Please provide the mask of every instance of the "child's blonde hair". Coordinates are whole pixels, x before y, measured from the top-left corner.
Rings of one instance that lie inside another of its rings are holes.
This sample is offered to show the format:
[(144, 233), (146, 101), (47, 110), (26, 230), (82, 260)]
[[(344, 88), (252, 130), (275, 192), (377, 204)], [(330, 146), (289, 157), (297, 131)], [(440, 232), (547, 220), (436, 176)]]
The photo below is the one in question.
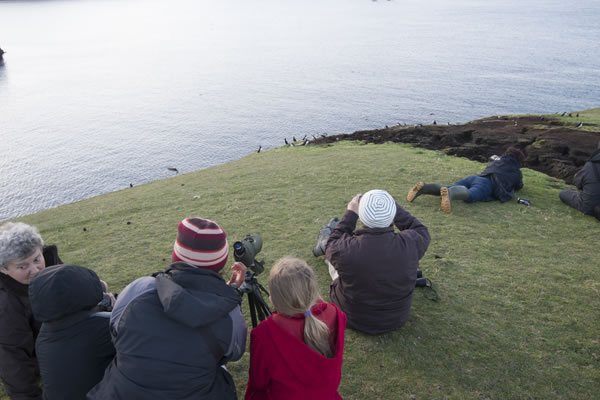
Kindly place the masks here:
[(329, 330), (326, 324), (319, 320), (312, 313), (304, 314), (316, 304), (320, 297), (316, 276), (311, 267), (303, 260), (290, 257), (286, 257), (277, 261), (271, 270), (268, 281), (272, 303), (277, 311), (286, 315), (305, 314), (304, 335), (304, 341), (310, 348), (327, 357), (334, 357), (329, 341)]

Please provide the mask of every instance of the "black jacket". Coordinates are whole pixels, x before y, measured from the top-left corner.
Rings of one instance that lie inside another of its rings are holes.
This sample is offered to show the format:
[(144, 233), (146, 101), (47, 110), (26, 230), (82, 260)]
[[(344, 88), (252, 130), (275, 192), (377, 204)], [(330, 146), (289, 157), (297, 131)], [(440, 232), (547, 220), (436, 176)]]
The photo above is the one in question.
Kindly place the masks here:
[(111, 341), (109, 329), (110, 313), (96, 313), (96, 306), (103, 297), (103, 288), (96, 273), (89, 269), (75, 265), (58, 265), (44, 269), (34, 278), (29, 286), (29, 295), (34, 316), (42, 325), (36, 343), (36, 351), (43, 383), (43, 400), (84, 400), (88, 391), (101, 380), (106, 367), (114, 357), (115, 351)]
[[(5, 274), (0, 274), (0, 376), (4, 384), (5, 389), (12, 400), (41, 400), (42, 392), (38, 384), (39, 376), (39, 370), (34, 346), (41, 324), (34, 319), (28, 294), (28, 285), (21, 284)], [(62, 263), (55, 245), (43, 247), (43, 254), (46, 266), (50, 266)]]
[(488, 177), (493, 182), (493, 196), (502, 202), (510, 201), (514, 196), (514, 190), (520, 190), (523, 186), (522, 173), (518, 162), (512, 155), (504, 155), (498, 160), (491, 162), (479, 176)]
[(359, 215), (348, 210), (330, 235), (326, 249), (326, 256), (340, 275), (330, 286), (330, 299), (348, 316), (348, 327), (371, 334), (378, 334), (399, 328), (409, 317), (419, 262), (427, 250), (430, 240), (427, 227), (396, 203), (397, 211), (393, 223), (401, 232), (394, 232), (394, 227), (380, 228), (366, 228), (354, 230)]
[(600, 148), (591, 155), (589, 160), (586, 163), (576, 174), (574, 178), (574, 185), (580, 190), (579, 195), (581, 199), (582, 212), (592, 215), (594, 207), (600, 205)]
[[(169, 267), (165, 273), (152, 277), (140, 278), (128, 285), (119, 295), (111, 316), (111, 332), (117, 353), (114, 360), (107, 369), (102, 381), (89, 392), (88, 399), (157, 400), (196, 400), (207, 399), (224, 400), (236, 398), (235, 386), (231, 377), (221, 366), (225, 361), (239, 359), (244, 352), (247, 330), (240, 308), (241, 296), (237, 291), (227, 285), (221, 276), (213, 271), (197, 268), (184, 263), (175, 263)], [(205, 329), (211, 331), (214, 342), (208, 341)]]

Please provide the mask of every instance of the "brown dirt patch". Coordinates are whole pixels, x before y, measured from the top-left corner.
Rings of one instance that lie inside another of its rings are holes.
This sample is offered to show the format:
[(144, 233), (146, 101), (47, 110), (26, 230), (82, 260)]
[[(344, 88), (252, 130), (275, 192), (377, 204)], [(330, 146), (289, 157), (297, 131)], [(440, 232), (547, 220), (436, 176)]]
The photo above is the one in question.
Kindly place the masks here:
[(439, 150), (451, 155), (463, 157), (482, 162), (487, 162), (492, 154), (500, 155), (511, 145), (523, 150), (527, 157), (523, 166), (572, 183), (574, 173), (585, 163), (600, 141), (600, 130), (593, 131), (577, 129), (574, 124), (568, 126), (548, 116), (527, 116), (515, 118), (501, 116), (482, 119), (459, 125), (416, 125), (387, 127), (380, 129), (321, 137), (317, 138), (313, 143), (324, 144), (342, 140), (357, 140), (376, 144), (388, 142), (410, 143), (415, 146), (433, 150)]

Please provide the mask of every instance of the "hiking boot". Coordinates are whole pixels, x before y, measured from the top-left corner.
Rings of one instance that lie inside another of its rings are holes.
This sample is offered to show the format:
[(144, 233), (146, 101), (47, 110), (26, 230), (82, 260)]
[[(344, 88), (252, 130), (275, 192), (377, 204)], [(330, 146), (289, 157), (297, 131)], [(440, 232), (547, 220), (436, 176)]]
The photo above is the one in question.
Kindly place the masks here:
[(315, 257), (323, 256), (325, 253), (327, 242), (331, 233), (339, 221), (339, 220), (336, 216), (330, 220), (326, 226), (322, 227), (318, 235), (316, 243), (312, 250)]
[(440, 189), (444, 186), (440, 184), (426, 184), (420, 181), (414, 187), (410, 189), (407, 196), (407, 200), (410, 202), (414, 201), (415, 198), (422, 194), (436, 195), (440, 196)]
[(441, 202), (441, 207), (444, 212), (448, 214), (451, 213), (451, 202), (454, 200), (464, 200), (468, 199), (469, 195), (469, 190), (464, 186), (457, 185), (459, 186), (442, 187), (440, 190)]

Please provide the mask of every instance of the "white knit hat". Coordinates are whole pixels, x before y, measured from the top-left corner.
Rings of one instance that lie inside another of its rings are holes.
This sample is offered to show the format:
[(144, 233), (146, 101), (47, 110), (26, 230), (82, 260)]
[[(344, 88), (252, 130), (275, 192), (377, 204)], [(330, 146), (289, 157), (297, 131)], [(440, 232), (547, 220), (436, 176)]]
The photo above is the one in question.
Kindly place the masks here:
[(372, 228), (384, 228), (390, 226), (394, 219), (396, 212), (396, 203), (392, 196), (385, 190), (371, 190), (364, 194), (360, 199), (358, 215), (362, 223), (366, 226)]

